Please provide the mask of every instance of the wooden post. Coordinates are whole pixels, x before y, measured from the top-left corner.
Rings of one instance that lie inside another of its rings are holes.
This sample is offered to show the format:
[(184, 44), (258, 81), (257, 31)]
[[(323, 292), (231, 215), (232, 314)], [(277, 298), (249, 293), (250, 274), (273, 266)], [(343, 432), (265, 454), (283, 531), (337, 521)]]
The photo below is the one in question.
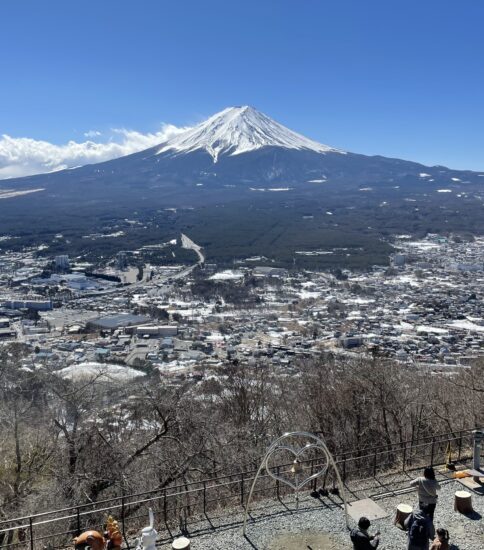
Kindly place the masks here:
[(454, 510), (460, 513), (465, 514), (469, 514), (473, 513), (472, 500), (472, 496), (470, 492), (464, 491), (456, 491), (455, 494), (454, 506)]

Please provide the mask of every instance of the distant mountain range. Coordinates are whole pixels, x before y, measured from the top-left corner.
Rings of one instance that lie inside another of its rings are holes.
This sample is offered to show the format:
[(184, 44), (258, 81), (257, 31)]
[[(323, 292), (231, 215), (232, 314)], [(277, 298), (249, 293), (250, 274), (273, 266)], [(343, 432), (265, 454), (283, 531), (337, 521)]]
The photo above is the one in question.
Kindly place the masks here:
[[(243, 211), (260, 207), (280, 219), (282, 208), (288, 217), (319, 217), (320, 213), (335, 209), (332, 226), (344, 225), (348, 230), (357, 230), (346, 217), (336, 219), (342, 208), (362, 210), (367, 228), (382, 232), (399, 228), (427, 212), (431, 215), (427, 224), (416, 222), (414, 230), (435, 229), (480, 231), (482, 227), (482, 200), (484, 185), (484, 173), (454, 170), (441, 166), (428, 167), (411, 161), (352, 153), (318, 143), (288, 129), (252, 107), (230, 107), (201, 123), (150, 149), (103, 163), (53, 173), (0, 181), (0, 200), (3, 192), (10, 197), (0, 201), (0, 232), (16, 232), (28, 229), (31, 222), (42, 214), (42, 225), (47, 231), (55, 222), (62, 228), (66, 217), (76, 216), (80, 227), (85, 228), (87, 223), (100, 224), (102, 219), (116, 219), (130, 216), (130, 211), (144, 212), (171, 209), (194, 209), (199, 211), (198, 218), (191, 214), (191, 223), (202, 224), (207, 211), (198, 210), (238, 204), (235, 211), (240, 213), (239, 226), (244, 227)], [(463, 205), (473, 223), (458, 221)], [(448, 222), (442, 220), (441, 206), (449, 211), (444, 216)], [(441, 220), (438, 228), (432, 219)]]

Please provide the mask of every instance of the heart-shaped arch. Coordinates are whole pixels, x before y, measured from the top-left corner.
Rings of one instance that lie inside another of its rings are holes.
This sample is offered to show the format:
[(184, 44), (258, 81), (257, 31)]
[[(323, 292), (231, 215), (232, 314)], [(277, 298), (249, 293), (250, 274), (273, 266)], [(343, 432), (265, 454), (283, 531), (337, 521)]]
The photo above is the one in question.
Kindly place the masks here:
[[(298, 501), (298, 492), (309, 482), (325, 474), (329, 467), (332, 466), (335, 472), (338, 482), (340, 495), (343, 500), (346, 526), (349, 528), (347, 505), (343, 483), (336, 464), (323, 439), (313, 434), (306, 432), (290, 432), (282, 435), (271, 444), (264, 457), (253, 481), (249, 494), (245, 510), (243, 528), (243, 534), (245, 537), (247, 518), (254, 488), (258, 478), (264, 468), (268, 475), (277, 481), (285, 484), (293, 489), (296, 494), (296, 498)], [(299, 481), (297, 473), (295, 484), (285, 477), (275, 473), (271, 469), (269, 462), (274, 455), (281, 452), (286, 452), (290, 454), (294, 457), (294, 464), (300, 463), (300, 457), (312, 450), (320, 451), (325, 459), (325, 463), (317, 471)], [(309, 441), (304, 445), (296, 448), (286, 443), (298, 438)]]
[[(265, 462), (265, 469), (269, 476), (278, 481), (291, 487), (296, 493), (312, 480), (324, 475), (329, 466), (329, 457), (325, 448), (317, 443), (308, 443), (296, 451), (292, 446), (280, 445), (267, 452)], [(308, 453), (312, 450), (316, 450), (321, 452), (325, 459), (325, 463), (315, 472), (299, 481), (299, 477), (296, 473), (296, 482), (294, 483), (285, 477), (274, 473), (269, 464), (271, 459), (280, 452), (288, 452), (294, 459), (294, 464), (304, 462), (303, 455)]]

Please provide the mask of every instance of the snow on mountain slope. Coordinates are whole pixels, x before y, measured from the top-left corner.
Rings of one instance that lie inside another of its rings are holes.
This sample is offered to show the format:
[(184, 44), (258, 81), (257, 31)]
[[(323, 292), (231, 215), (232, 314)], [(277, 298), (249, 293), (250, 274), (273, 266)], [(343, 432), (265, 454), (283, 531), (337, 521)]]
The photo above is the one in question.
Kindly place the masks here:
[(212, 157), (215, 164), (221, 154), (236, 155), (269, 146), (281, 147), (291, 149), (301, 149), (310, 150), (320, 153), (335, 152), (345, 154), (343, 151), (318, 143), (288, 129), (250, 106), (228, 108), (214, 115), (202, 123), (179, 134), (161, 145), (156, 154), (172, 151), (176, 154), (184, 153), (202, 149), (207, 151)]

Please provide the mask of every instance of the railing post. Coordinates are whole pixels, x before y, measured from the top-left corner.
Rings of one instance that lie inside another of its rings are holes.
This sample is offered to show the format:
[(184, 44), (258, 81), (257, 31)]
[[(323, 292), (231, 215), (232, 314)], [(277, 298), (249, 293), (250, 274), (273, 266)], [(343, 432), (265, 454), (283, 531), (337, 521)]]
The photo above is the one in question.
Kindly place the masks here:
[(434, 460), (435, 442), (435, 437), (432, 437), (431, 455), (430, 467), (431, 466), (433, 466)]
[(462, 431), (460, 431), (460, 435), (458, 441), (458, 461), (462, 460), (461, 459), (462, 441)]
[(244, 507), (245, 494), (244, 493), (245, 486), (244, 485), (244, 474), (242, 471), (241, 475), (240, 484), (240, 502), (242, 507)]
[(166, 487), (163, 492), (163, 507), (164, 521), (167, 528), (168, 528), (167, 517), (167, 502)]
[(405, 472), (406, 470), (406, 458), (407, 448), (407, 444), (408, 443), (404, 442), (403, 446), (403, 450), (402, 467), (402, 471)]
[[(312, 487), (313, 491), (315, 491), (317, 487), (317, 478), (315, 478), (314, 480), (313, 478)], [(314, 472), (314, 459), (315, 461), (314, 457), (311, 461), (311, 473), (310, 475), (312, 476)]]
[(76, 534), (78, 537), (81, 533), (80, 518), (80, 513), (79, 506), (77, 506), (76, 510), (76, 514), (77, 528)]
[(30, 546), (30, 550), (34, 550), (33, 528), (33, 524), (32, 517), (29, 517), (29, 528)]
[(373, 470), (373, 477), (376, 477), (377, 464), (377, 450), (376, 447), (374, 451)]
[[(279, 479), (276, 479), (276, 492), (278, 500), (280, 500), (280, 490)], [(276, 468), (277, 473), (277, 477), (279, 478), (280, 472), (280, 466), (277, 466), (277, 470)]]
[(206, 481), (203, 481), (203, 511), (206, 516)]
[(343, 455), (343, 483), (347, 482), (346, 481), (346, 455)]
[(130, 547), (128, 539), (126, 535), (126, 530), (125, 521), (126, 517), (125, 506), (125, 501), (124, 490), (123, 493), (121, 497), (121, 518), (120, 518), (122, 529), (122, 534), (125, 541), (127, 550), (130, 550)]

